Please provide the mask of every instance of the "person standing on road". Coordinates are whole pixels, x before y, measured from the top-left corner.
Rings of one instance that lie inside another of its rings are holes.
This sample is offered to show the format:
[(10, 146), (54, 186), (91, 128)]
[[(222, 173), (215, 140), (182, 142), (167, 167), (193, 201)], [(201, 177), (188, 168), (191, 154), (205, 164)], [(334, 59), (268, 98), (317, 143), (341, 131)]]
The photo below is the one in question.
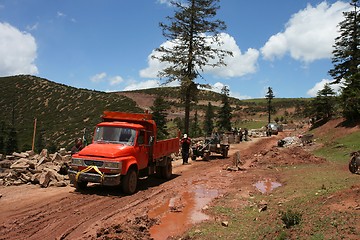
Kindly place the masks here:
[(191, 143), (191, 139), (189, 138), (188, 138), (187, 134), (184, 134), (183, 138), (181, 140), (181, 149), (182, 153), (183, 165), (186, 164), (188, 164), (189, 152)]
[(75, 141), (75, 145), (72, 147), (71, 151), (71, 155), (73, 155), (73, 154), (78, 152), (84, 148), (84, 146), (81, 138), (77, 138)]

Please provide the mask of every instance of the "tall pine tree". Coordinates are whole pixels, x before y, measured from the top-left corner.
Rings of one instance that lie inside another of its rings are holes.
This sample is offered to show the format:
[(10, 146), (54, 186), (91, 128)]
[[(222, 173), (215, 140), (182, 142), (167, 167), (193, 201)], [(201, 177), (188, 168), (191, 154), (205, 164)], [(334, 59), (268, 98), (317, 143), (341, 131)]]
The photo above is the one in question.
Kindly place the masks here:
[(14, 126), (9, 129), (8, 137), (6, 143), (5, 150), (6, 154), (12, 154), (13, 152), (17, 152), (18, 150), (17, 136), (17, 132)]
[(212, 133), (214, 128), (214, 112), (213, 107), (211, 103), (212, 102), (208, 102), (208, 105), (205, 114), (204, 127), (204, 131), (206, 135), (207, 136), (211, 136)]
[(6, 122), (2, 121), (0, 123), (0, 153), (5, 153), (5, 136), (7, 135), (5, 131), (5, 123)]
[(314, 113), (316, 117), (316, 119), (323, 119), (325, 122), (329, 120), (334, 115), (335, 109), (335, 93), (331, 88), (329, 84), (325, 84), (323, 89), (318, 91), (316, 98), (312, 101), (312, 108), (314, 109)]
[[(159, 72), (159, 78), (167, 78), (167, 82), (180, 81), (181, 89), (181, 97), (185, 106), (185, 121), (184, 132), (189, 132), (190, 107), (191, 101), (196, 101), (197, 89), (198, 84), (194, 81), (198, 77), (205, 66), (219, 67), (225, 65), (224, 58), (228, 55), (232, 55), (232, 52), (219, 49), (222, 44), (219, 33), (227, 28), (225, 24), (222, 20), (213, 20), (219, 7), (219, 0), (185, 0), (181, 1), (169, 1), (177, 9), (173, 17), (167, 17), (168, 23), (160, 23), (164, 36), (171, 44), (165, 44), (156, 49), (157, 54), (152, 56), (162, 62), (167, 62), (169, 66)], [(214, 49), (214, 43), (218, 46)]]
[(153, 111), (152, 112), (153, 119), (156, 123), (157, 127), (157, 135), (158, 139), (165, 139), (169, 134), (167, 130), (166, 120), (167, 114), (167, 109), (169, 109), (169, 105), (161, 96), (157, 96), (155, 100), (154, 101), (153, 106), (149, 108)]
[(190, 133), (192, 137), (197, 137), (201, 136), (202, 132), (200, 126), (198, 114), (197, 110), (195, 110), (195, 112), (193, 120), (191, 125), (191, 129)]
[(355, 121), (360, 119), (360, 77), (359, 73), (360, 61), (360, 23), (359, 25), (360, 17), (358, 0), (352, 0), (350, 4), (353, 6), (353, 10), (348, 12), (343, 13), (345, 19), (339, 24), (340, 30), (340, 35), (335, 40), (332, 62), (334, 65), (333, 69), (329, 70), (329, 74), (335, 79), (334, 83), (339, 83), (344, 81), (344, 87), (341, 95), (341, 99), (344, 117), (348, 120)]
[(229, 102), (229, 90), (227, 86), (224, 86), (222, 89), (221, 93), (222, 95), (222, 107), (219, 109), (218, 114), (218, 121), (217, 125), (219, 130), (222, 131), (231, 131), (231, 123), (232, 113), (232, 109)]
[(268, 105), (267, 109), (268, 113), (268, 123), (272, 122), (271, 121), (271, 114), (274, 110), (272, 105), (271, 104), (272, 99), (276, 96), (273, 93), (273, 91), (271, 87), (268, 87), (268, 91), (266, 95), (265, 96), (266, 100), (267, 98)]

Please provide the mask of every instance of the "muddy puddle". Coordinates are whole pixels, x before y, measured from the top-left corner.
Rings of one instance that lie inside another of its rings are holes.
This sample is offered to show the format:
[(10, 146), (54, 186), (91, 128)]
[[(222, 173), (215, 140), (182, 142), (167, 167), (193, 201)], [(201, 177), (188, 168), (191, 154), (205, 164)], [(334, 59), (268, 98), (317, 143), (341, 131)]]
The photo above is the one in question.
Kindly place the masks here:
[(256, 183), (252, 185), (255, 186), (257, 190), (264, 194), (270, 192), (276, 188), (277, 188), (283, 185), (282, 184), (278, 182), (270, 180), (272, 179), (267, 179), (265, 180), (256, 182)]
[(184, 232), (190, 225), (209, 219), (209, 216), (201, 211), (215, 198), (219, 195), (219, 191), (215, 189), (208, 189), (201, 185), (193, 185), (191, 190), (183, 193), (181, 196), (177, 196), (172, 198), (156, 208), (152, 210), (150, 210), (148, 214), (151, 218), (160, 216), (160, 220), (159, 225), (153, 226), (150, 230), (151, 237), (155, 240), (164, 240), (171, 236), (176, 236)]

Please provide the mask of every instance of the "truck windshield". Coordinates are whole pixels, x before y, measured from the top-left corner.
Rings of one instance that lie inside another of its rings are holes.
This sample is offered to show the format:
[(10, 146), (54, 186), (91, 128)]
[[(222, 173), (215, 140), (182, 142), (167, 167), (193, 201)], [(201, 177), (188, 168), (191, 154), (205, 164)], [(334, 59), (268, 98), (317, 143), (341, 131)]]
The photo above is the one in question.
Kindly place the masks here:
[(94, 140), (95, 142), (116, 143), (120, 143), (128, 145), (134, 145), (134, 142), (136, 134), (136, 130), (129, 128), (114, 127), (106, 126), (101, 126), (96, 128), (95, 133)]

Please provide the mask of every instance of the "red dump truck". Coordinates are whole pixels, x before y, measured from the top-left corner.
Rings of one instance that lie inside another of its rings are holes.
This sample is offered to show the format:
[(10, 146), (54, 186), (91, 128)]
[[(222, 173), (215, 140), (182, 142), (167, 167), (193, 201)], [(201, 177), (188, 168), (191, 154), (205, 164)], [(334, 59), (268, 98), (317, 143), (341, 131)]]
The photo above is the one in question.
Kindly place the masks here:
[(103, 122), (96, 125), (93, 138), (92, 143), (77, 153), (73, 155), (68, 173), (71, 182), (78, 191), (85, 189), (88, 183), (98, 183), (108, 186), (121, 186), (123, 192), (127, 194), (131, 194), (136, 193), (138, 178), (156, 174), (160, 177), (166, 179), (170, 179), (172, 175), (172, 153), (177, 153), (179, 150), (179, 135), (175, 138), (158, 141), (156, 137), (157, 129), (151, 114), (143, 113), (145, 114), (114, 112), (107, 111), (102, 116)]

